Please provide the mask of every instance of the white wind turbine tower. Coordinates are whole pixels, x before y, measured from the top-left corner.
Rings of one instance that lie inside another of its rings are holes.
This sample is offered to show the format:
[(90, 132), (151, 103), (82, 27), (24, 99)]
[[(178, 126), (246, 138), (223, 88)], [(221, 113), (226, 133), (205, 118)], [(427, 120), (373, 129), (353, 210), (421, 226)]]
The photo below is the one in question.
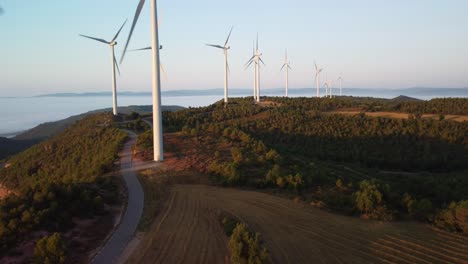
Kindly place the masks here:
[(287, 54), (287, 49), (285, 52), (285, 61), (281, 69), (280, 69), (281, 71), (284, 67), (286, 70), (286, 80), (285, 87), (286, 91), (285, 92), (285, 96), (288, 97), (289, 79), (289, 70), (293, 68), (290, 67), (290, 62), (289, 62)]
[(115, 72), (116, 68), (120, 75), (120, 71), (115, 57), (114, 46), (117, 45), (116, 39), (124, 26), (126, 22), (126, 20), (111, 41), (107, 41), (103, 39), (96, 38), (80, 34), (80, 36), (101, 42), (107, 44), (111, 47), (112, 67), (112, 86), (113, 106), (113, 114), (115, 115), (119, 114), (117, 112), (117, 105), (116, 76)]
[[(254, 77), (253, 81), (254, 79), (253, 90), (253, 96), (255, 102), (257, 99), (257, 74), (256, 67), (255, 65), (254, 72)], [(253, 41), (253, 44), (252, 55), (255, 56), (255, 41)], [(253, 63), (257, 64), (257, 63), (254, 59)], [(248, 67), (247, 65), (246, 69)]]
[(233, 27), (231, 27), (231, 29), (226, 40), (224, 44), (224, 46), (218, 45), (207, 44), (205, 45), (217, 48), (222, 49), (224, 54), (224, 103), (228, 103), (228, 76), (229, 66), (227, 57), (227, 53), (230, 48), (230, 46), (228, 46), (229, 39), (233, 29)]
[(316, 97), (320, 97), (320, 74), (323, 70), (323, 68), (319, 68), (317, 64), (315, 63), (314, 62), (315, 66), (316, 73), (315, 76), (317, 92)]
[(342, 83), (343, 79), (341, 76), (337, 79), (340, 83), (340, 96), (342, 96)]
[(262, 53), (259, 52), (258, 45), (258, 33), (257, 35), (256, 50), (251, 58), (247, 63), (245, 68), (247, 68), (253, 63), (255, 63), (255, 80), (254, 85), (255, 83), (256, 98), (253, 98), (258, 102), (260, 102), (260, 61), (264, 66), (265, 64), (261, 58), (262, 54)]
[[(152, 36), (152, 48), (153, 70), (152, 83), (153, 105), (153, 139), (154, 161), (163, 161), (163, 138), (162, 123), (161, 100), (160, 66), (159, 49), (159, 42), (158, 29), (157, 6), (156, 0), (151, 0), (151, 14)], [(145, 0), (140, 0), (136, 10), (134, 18), (130, 32), (121, 58), (121, 62), (123, 61), (128, 45), (130, 41), (136, 24), (145, 2)]]
[(326, 90), (326, 93), (325, 98), (329, 97), (328, 96), (328, 91), (329, 85), (328, 81), (325, 81), (323, 86)]

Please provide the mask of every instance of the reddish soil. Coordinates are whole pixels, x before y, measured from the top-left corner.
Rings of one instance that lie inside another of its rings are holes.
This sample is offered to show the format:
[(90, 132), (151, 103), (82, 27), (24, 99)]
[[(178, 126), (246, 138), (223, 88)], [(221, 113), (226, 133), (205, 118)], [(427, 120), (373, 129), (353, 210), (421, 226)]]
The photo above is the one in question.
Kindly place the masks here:
[[(404, 119), (408, 119), (408, 113), (386, 112), (366, 112), (364, 113), (368, 116), (375, 117), (384, 117), (391, 118)], [(462, 115), (445, 115), (445, 120), (450, 120), (460, 122), (468, 121), (468, 116)], [(349, 115), (356, 115), (360, 113), (362, 113), (358, 110), (352, 109), (341, 109), (334, 111), (328, 113), (342, 114)], [(422, 118), (433, 119), (439, 120), (439, 115), (431, 114), (424, 114), (423, 113)]]

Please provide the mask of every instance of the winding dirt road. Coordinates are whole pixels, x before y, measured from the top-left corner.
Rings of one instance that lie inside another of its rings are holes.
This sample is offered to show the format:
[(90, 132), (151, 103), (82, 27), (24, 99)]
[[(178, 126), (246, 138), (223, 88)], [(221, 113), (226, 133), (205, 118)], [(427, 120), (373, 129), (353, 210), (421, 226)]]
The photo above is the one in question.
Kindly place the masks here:
[(132, 146), (134, 146), (136, 141), (136, 134), (130, 131), (125, 131), (129, 134), (130, 140), (125, 145), (120, 154), (120, 171), (123, 176), (128, 192), (128, 199), (125, 213), (119, 225), (110, 238), (92, 261), (92, 263), (100, 264), (101, 263), (117, 263), (119, 257), (126, 246), (133, 237), (141, 217), (143, 211), (144, 201), (144, 193), (139, 181), (132, 166)]
[(224, 211), (234, 215), (249, 225), (251, 229), (261, 233), (274, 263), (468, 263), (468, 238), (434, 229), (427, 225), (413, 222), (394, 223), (373, 221), (333, 214), (307, 205), (267, 194), (257, 192), (197, 185), (175, 185), (153, 225), (127, 263), (225, 263), (228, 255), (226, 239), (217, 218), (218, 212)]

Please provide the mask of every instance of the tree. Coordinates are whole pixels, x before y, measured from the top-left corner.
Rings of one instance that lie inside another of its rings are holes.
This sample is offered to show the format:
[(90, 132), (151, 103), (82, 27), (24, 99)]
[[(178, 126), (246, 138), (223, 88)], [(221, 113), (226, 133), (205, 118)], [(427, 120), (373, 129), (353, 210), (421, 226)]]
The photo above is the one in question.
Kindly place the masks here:
[(382, 198), (383, 198), (382, 194), (378, 189), (377, 185), (371, 181), (365, 180), (360, 183), (360, 190), (355, 193), (355, 199), (356, 207), (363, 213), (372, 213), (382, 202)]
[(249, 232), (246, 226), (242, 223), (238, 223), (236, 227), (233, 231), (229, 241), (228, 245), (231, 251), (231, 262), (234, 264), (256, 264), (269, 263), (269, 257), (266, 248), (261, 245), (261, 241), (260, 236), (258, 233), (253, 234)]
[(36, 263), (49, 264), (58, 264), (65, 263), (67, 254), (67, 248), (65, 243), (60, 233), (55, 233), (50, 236), (46, 236), (41, 239), (37, 242), (36, 247), (34, 253), (34, 260)]

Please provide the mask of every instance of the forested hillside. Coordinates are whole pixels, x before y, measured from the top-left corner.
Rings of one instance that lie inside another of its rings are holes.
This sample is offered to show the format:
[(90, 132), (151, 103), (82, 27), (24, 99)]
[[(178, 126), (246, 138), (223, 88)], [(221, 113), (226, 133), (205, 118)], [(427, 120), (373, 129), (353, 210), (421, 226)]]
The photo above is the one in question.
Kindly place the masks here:
[[(457, 122), (446, 120), (423, 119), (417, 116), (406, 120), (360, 115), (354, 116), (326, 113), (322, 111), (358, 106), (368, 109), (376, 107), (396, 107), (379, 99), (357, 98), (310, 99), (304, 98), (265, 98), (262, 104), (253, 104), (251, 99), (233, 99), (226, 108), (220, 103), (205, 107), (164, 114), (164, 126), (167, 133), (178, 132), (172, 135), (183, 143), (166, 146), (170, 153), (182, 149), (177, 155), (193, 155), (186, 160), (199, 160), (193, 166), (200, 171), (210, 173), (220, 184), (282, 190), (298, 194), (305, 199), (310, 199), (331, 209), (378, 219), (413, 218), (432, 222), (452, 230), (467, 232), (466, 219), (462, 216), (467, 214), (468, 184), (468, 122)], [(437, 106), (436, 113), (465, 113), (468, 99), (433, 100), (432, 106)], [(428, 102), (397, 103), (403, 108), (402, 104), (410, 104), (414, 111), (428, 111)], [(150, 147), (151, 133), (143, 133), (139, 140), (140, 148)]]
[(109, 113), (103, 113), (89, 116), (79, 121), (55, 137), (36, 145), (25, 151), (12, 157), (8, 160), (4, 169), (0, 170), (0, 183), (15, 191), (14, 193), (0, 202), (0, 255), (6, 254), (20, 242), (26, 239), (31, 239), (31, 232), (42, 230), (49, 232), (64, 232), (73, 226), (73, 218), (93, 217), (97, 214), (107, 213), (103, 205), (117, 202), (117, 188), (113, 179), (109, 177), (105, 178), (101, 176), (112, 169), (114, 161), (118, 158), (118, 152), (126, 137), (125, 133), (118, 130), (112, 126), (113, 116)]

